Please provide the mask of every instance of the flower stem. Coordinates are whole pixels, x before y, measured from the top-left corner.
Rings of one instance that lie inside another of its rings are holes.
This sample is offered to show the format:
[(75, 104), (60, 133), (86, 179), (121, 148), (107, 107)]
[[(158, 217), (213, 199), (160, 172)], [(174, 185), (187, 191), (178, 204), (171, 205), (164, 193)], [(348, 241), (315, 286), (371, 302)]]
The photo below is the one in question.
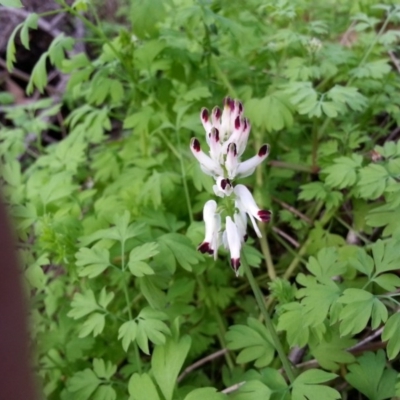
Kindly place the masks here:
[(266, 327), (270, 334), (277, 352), (290, 383), (293, 383), (295, 379), (295, 375), (291, 365), (285, 353), (279, 338), (269, 314), (265, 304), (263, 296), (257, 283), (248, 264), (246, 259), (242, 253), (242, 264), (251, 287), (261, 312), (264, 318)]
[[(122, 279), (122, 285), (128, 310), (128, 312), (129, 320), (133, 320), (133, 317), (131, 309), (131, 303), (127, 284), (124, 278), (125, 278), (126, 263), (125, 262), (125, 240), (121, 240), (121, 268), (123, 276)], [(136, 340), (134, 343), (135, 358), (137, 366), (139, 373), (143, 372), (142, 371), (142, 368), (140, 356), (138, 346)]]
[(271, 255), (267, 237), (266, 234), (266, 230), (264, 225), (259, 225), (262, 235), (262, 236), (259, 240), (262, 252), (264, 256), (267, 268), (268, 275), (271, 281), (275, 279), (276, 279), (277, 275), (276, 272)]

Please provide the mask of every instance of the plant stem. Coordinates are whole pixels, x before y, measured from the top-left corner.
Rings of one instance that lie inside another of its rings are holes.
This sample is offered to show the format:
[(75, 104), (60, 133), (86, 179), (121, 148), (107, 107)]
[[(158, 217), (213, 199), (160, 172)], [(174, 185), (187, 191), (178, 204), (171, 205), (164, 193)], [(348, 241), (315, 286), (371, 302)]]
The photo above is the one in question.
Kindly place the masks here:
[(261, 312), (264, 318), (266, 327), (270, 334), (274, 345), (290, 383), (293, 383), (295, 379), (295, 375), (291, 365), (285, 353), (276, 331), (267, 309), (260, 289), (244, 256), (242, 254), (242, 265), (251, 287)]
[[(192, 222), (193, 224), (193, 212), (192, 210), (190, 196), (189, 191), (187, 186), (186, 171), (182, 156), (180, 155), (179, 159), (180, 161), (180, 165), (182, 181), (187, 207), (188, 212), (191, 224)], [(178, 146), (178, 153), (180, 154), (182, 149), (181, 144), (179, 130), (177, 126), (175, 130)]]
[(260, 225), (262, 226), (259, 226), (262, 234), (262, 236), (259, 240), (261, 249), (264, 256), (267, 268), (268, 275), (271, 281), (275, 279), (276, 279), (277, 275), (276, 272), (271, 255), (271, 254), (266, 234), (266, 230), (264, 225)]
[[(125, 261), (125, 242), (123, 239), (121, 242), (121, 268), (123, 276), (122, 277), (122, 285), (128, 310), (128, 314), (130, 322), (133, 318), (131, 308), (131, 303), (127, 284), (124, 278), (125, 278), (125, 272), (126, 268)], [(136, 341), (132, 344), (134, 345), (135, 357), (136, 362), (138, 370), (141, 374), (142, 368), (141, 361), (138, 346)]]
[[(198, 285), (205, 294), (205, 302), (210, 311), (213, 313), (218, 325), (218, 337), (220, 344), (222, 348), (227, 348), (225, 340), (226, 329), (225, 325), (218, 308), (214, 302), (212, 297), (208, 295), (207, 291), (207, 287), (203, 277), (199, 276), (197, 278)], [(234, 363), (231, 356), (229, 351), (224, 354), (228, 367), (232, 371), (234, 368)]]

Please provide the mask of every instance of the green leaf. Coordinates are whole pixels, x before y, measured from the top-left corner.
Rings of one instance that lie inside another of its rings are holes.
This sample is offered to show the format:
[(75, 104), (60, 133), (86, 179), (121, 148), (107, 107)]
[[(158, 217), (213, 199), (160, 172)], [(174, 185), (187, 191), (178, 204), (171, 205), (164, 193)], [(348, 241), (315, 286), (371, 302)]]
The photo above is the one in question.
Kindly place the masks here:
[(129, 400), (151, 400), (149, 399), (160, 400), (157, 390), (153, 381), (148, 374), (145, 373), (140, 375), (136, 373), (130, 377), (128, 386), (128, 390), (130, 395)]
[(293, 383), (292, 390), (292, 400), (331, 400), (340, 399), (341, 397), (340, 393), (336, 390), (327, 386), (318, 385), (320, 384), (336, 378), (337, 374), (329, 373), (321, 370), (311, 369), (300, 374)]
[(299, 195), (299, 199), (309, 201), (315, 199), (324, 201), (328, 209), (336, 207), (341, 203), (343, 196), (341, 192), (335, 191), (331, 189), (326, 187), (323, 182), (311, 182), (301, 186), (301, 191)]
[(366, 275), (370, 278), (372, 276), (374, 268), (374, 262), (372, 258), (368, 255), (364, 249), (358, 248), (360, 249), (357, 249), (356, 257), (351, 258), (349, 261), (350, 265), (355, 268), (362, 273)]
[(152, 370), (157, 384), (160, 388), (166, 400), (172, 400), (174, 389), (179, 372), (181, 369), (191, 346), (191, 338), (188, 336), (184, 336), (177, 343), (170, 337), (164, 345), (155, 347), (151, 361)]
[(351, 371), (345, 376), (346, 381), (356, 389), (365, 395), (369, 400), (382, 400), (395, 396), (395, 388), (397, 377), (397, 372), (391, 369), (387, 369), (385, 355), (383, 350), (379, 350), (377, 353), (367, 352), (357, 359), (357, 363), (349, 366), (347, 370)]
[(377, 164), (370, 164), (360, 170), (359, 175), (359, 180), (357, 183), (358, 194), (359, 194), (361, 198), (369, 199), (373, 200), (379, 197), (384, 193), (386, 189), (391, 183), (395, 183), (395, 180), (391, 176), (389, 172), (383, 165)]
[(50, 61), (54, 65), (59, 69), (61, 69), (63, 60), (65, 59), (65, 51), (72, 50), (74, 43), (74, 39), (71, 37), (67, 37), (62, 33), (56, 37), (52, 42), (49, 48), (48, 52)]
[(351, 158), (349, 157), (339, 157), (334, 160), (334, 164), (325, 168), (320, 172), (327, 175), (325, 180), (327, 185), (331, 187), (336, 187), (340, 189), (352, 186), (356, 183), (357, 179), (357, 172), (362, 163), (362, 156), (355, 154), (353, 154)]
[(31, 286), (40, 290), (44, 289), (48, 277), (46, 275), (41, 267), (44, 265), (48, 265), (50, 262), (47, 254), (43, 254), (33, 262), (33, 263), (29, 265), (25, 272), (25, 276)]
[(324, 323), (325, 319), (332, 314), (337, 301), (341, 293), (341, 291), (337, 284), (332, 281), (323, 283), (322, 284), (307, 282), (304, 278), (304, 274), (299, 274), (297, 278), (298, 282), (307, 287), (298, 290), (296, 297), (302, 298), (301, 304), (303, 308), (302, 311), (303, 324), (307, 326), (316, 327)]
[(391, 67), (386, 59), (381, 60), (373, 61), (366, 63), (359, 66), (350, 71), (350, 75), (360, 79), (370, 78), (375, 79), (381, 79), (391, 71)]
[[(279, 317), (278, 323), (277, 327), (278, 331), (287, 331), (287, 341), (291, 347), (296, 346), (303, 347), (308, 343), (309, 337), (309, 328), (304, 326), (303, 326), (304, 316), (304, 307), (300, 303), (296, 302), (292, 302), (282, 306), (283, 313)], [(297, 328), (302, 325), (302, 330)]]
[(355, 334), (361, 332), (366, 326), (370, 318), (372, 319), (371, 324), (372, 328), (375, 329), (379, 326), (381, 322), (385, 322), (388, 317), (388, 311), (383, 303), (371, 293), (361, 289), (347, 289), (343, 292), (343, 296), (339, 298), (338, 302), (346, 305), (341, 310), (339, 319), (341, 320), (340, 328), (340, 332), (342, 336), (349, 334)]
[(133, 2), (131, 10), (131, 23), (134, 28), (134, 32), (139, 38), (143, 38), (147, 36), (154, 37), (157, 32), (157, 23), (163, 19), (165, 15), (165, 3), (161, 0), (144, 0), (140, 2)]
[(116, 400), (117, 398), (117, 394), (113, 387), (109, 385), (101, 385), (96, 391), (91, 399), (92, 400)]
[(204, 258), (197, 252), (189, 239), (182, 234), (174, 233), (169, 233), (163, 235), (158, 238), (158, 242), (160, 251), (160, 255), (156, 256), (156, 262), (161, 263), (172, 273), (176, 270), (176, 262), (186, 270), (191, 271), (193, 266)]
[(274, 131), (278, 131), (284, 128), (290, 128), (293, 124), (293, 114), (292, 110), (293, 108), (288, 99), (288, 95), (282, 92), (274, 92), (261, 99), (253, 98), (245, 103), (246, 113), (253, 124), (258, 127), (266, 129), (269, 132)]
[(107, 307), (114, 297), (115, 296), (113, 292), (111, 292), (107, 293), (106, 289), (104, 286), (101, 291), (98, 299), (98, 303), (103, 309), (107, 308)]
[(102, 359), (93, 358), (93, 370), (98, 377), (106, 380), (110, 380), (117, 370), (117, 367), (109, 361), (106, 362)]
[(200, 87), (195, 88), (188, 91), (183, 95), (183, 100), (186, 102), (191, 102), (204, 98), (208, 98), (212, 95), (211, 94), (208, 88), (209, 87), (204, 86), (200, 86)]
[(378, 241), (374, 243), (372, 247), (372, 251), (374, 259), (376, 271), (378, 274), (384, 272), (393, 270), (397, 270), (400, 260), (400, 254), (398, 250), (399, 242), (395, 240), (391, 240), (385, 244), (382, 240), (378, 240)]
[(337, 249), (334, 247), (322, 248), (318, 253), (317, 258), (311, 256), (307, 264), (307, 269), (321, 282), (331, 282), (332, 277), (339, 275), (341, 275), (346, 271), (346, 267), (344, 263), (339, 262)]
[(384, 327), (382, 334), (382, 341), (388, 341), (386, 348), (387, 355), (390, 361), (398, 355), (400, 351), (400, 341), (398, 337), (398, 334), (400, 330), (400, 313), (396, 311), (396, 313), (389, 317)]
[(153, 257), (159, 253), (158, 248), (158, 244), (154, 242), (150, 242), (145, 244), (141, 246), (135, 247), (130, 253), (128, 265), (130, 270), (132, 274), (138, 277), (141, 277), (145, 275), (150, 275), (154, 274), (153, 269), (146, 263), (142, 261), (144, 260)]
[(76, 293), (73, 298), (71, 305), (72, 310), (67, 314), (70, 318), (78, 319), (91, 313), (94, 311), (99, 310), (100, 308), (96, 301), (95, 296), (92, 290), (88, 290), (83, 293)]
[(32, 14), (29, 14), (25, 21), (23, 22), (20, 33), (21, 41), (24, 47), (29, 50), (30, 49), (29, 44), (29, 28), (32, 29), (37, 29), (38, 21), (38, 15), (34, 13), (30, 13)]
[(201, 388), (195, 389), (185, 396), (184, 400), (205, 400), (203, 399), (212, 400), (222, 400), (226, 399), (226, 395), (217, 391), (217, 389), (209, 387), (205, 387)]
[(67, 387), (69, 392), (74, 394), (74, 399), (79, 400), (88, 400), (100, 384), (101, 382), (96, 375), (91, 369), (85, 369), (74, 374), (67, 382)]
[(128, 321), (126, 322), (120, 326), (118, 333), (118, 340), (122, 339), (122, 347), (126, 353), (131, 342), (134, 342), (136, 338), (138, 326), (136, 322), (134, 321)]
[(139, 284), (140, 290), (143, 295), (146, 299), (152, 308), (157, 309), (161, 309), (166, 306), (167, 301), (165, 293), (162, 289), (164, 288), (164, 282), (159, 275), (146, 275), (139, 279)]
[(340, 106), (345, 104), (351, 109), (356, 111), (360, 111), (366, 107), (367, 101), (366, 97), (359, 93), (357, 88), (346, 86), (336, 85), (327, 92), (326, 96), (332, 100), (336, 104)]
[(227, 345), (228, 349), (235, 350), (242, 349), (237, 357), (236, 362), (239, 364), (255, 361), (255, 366), (259, 368), (265, 367), (271, 363), (274, 357), (275, 349), (272, 344), (272, 340), (269, 333), (264, 325), (259, 321), (253, 318), (249, 317), (247, 321), (248, 326), (244, 325), (237, 325), (231, 326), (226, 334)]
[(394, 274), (389, 273), (387, 274), (383, 274), (373, 279), (373, 281), (384, 289), (390, 292), (395, 291), (400, 287), (400, 277)]
[(237, 393), (234, 398), (236, 400), (270, 400), (271, 398), (272, 392), (270, 388), (262, 382), (258, 380), (247, 380), (245, 384), (240, 387)]
[(85, 321), (82, 326), (80, 330), (79, 337), (82, 338), (87, 336), (92, 333), (94, 337), (98, 336), (104, 330), (105, 324), (105, 316), (104, 314), (96, 313), (92, 313)]
[(77, 252), (75, 256), (77, 260), (76, 265), (84, 268), (78, 271), (79, 276), (88, 276), (89, 278), (93, 278), (99, 275), (105, 271), (110, 265), (110, 255), (108, 250), (104, 248), (100, 247), (94, 247), (92, 248), (80, 248), (78, 254)]
[(144, 353), (149, 354), (148, 339), (152, 342), (157, 345), (163, 345), (166, 341), (166, 335), (170, 335), (170, 331), (168, 327), (162, 320), (167, 319), (167, 315), (162, 312), (148, 308), (144, 308), (139, 314), (137, 318), (136, 318), (138, 326), (136, 338), (138, 345)]
[(339, 369), (340, 365), (338, 364), (347, 364), (355, 361), (354, 356), (345, 350), (356, 343), (356, 340), (341, 337), (335, 332), (333, 332), (329, 335), (325, 335), (323, 340), (316, 340), (315, 343), (310, 343), (311, 354), (315, 357), (321, 367), (325, 369), (333, 371)]
[(35, 86), (38, 89), (40, 93), (43, 93), (44, 88), (47, 83), (47, 73), (46, 64), (48, 53), (46, 52), (41, 55), (41, 56), (35, 65), (31, 73), (29, 81), (27, 86), (26, 91), (28, 95), (32, 94)]

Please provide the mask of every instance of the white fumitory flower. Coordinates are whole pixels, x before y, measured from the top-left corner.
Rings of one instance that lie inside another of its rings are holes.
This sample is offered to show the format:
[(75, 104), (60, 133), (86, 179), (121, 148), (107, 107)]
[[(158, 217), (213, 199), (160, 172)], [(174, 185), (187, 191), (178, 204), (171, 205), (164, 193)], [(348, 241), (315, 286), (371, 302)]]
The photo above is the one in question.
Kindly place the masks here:
[[(192, 138), (190, 147), (193, 154), (199, 162), (203, 172), (213, 177), (216, 182), (213, 188), (215, 195), (227, 199), (226, 207), (218, 211), (217, 204), (214, 200), (210, 200), (205, 203), (203, 214), (205, 225), (205, 238), (198, 248), (202, 253), (212, 254), (216, 259), (218, 247), (222, 244), (230, 251), (232, 267), (237, 275), (240, 264), (240, 253), (242, 245), (247, 238), (247, 213), (257, 234), (261, 238), (261, 233), (255, 220), (266, 222), (270, 221), (271, 211), (263, 210), (258, 207), (250, 191), (243, 185), (233, 186), (234, 179), (250, 176), (259, 164), (269, 156), (269, 144), (263, 144), (255, 155), (242, 163), (240, 159), (245, 150), (251, 127), (250, 123), (243, 115), (243, 104), (239, 101), (226, 97), (224, 101), (224, 107), (222, 111), (219, 107), (215, 107), (210, 114), (206, 108), (201, 109), (200, 118), (206, 133), (206, 141), (209, 147), (208, 155), (202, 150), (200, 142), (197, 138)], [(226, 213), (225, 224), (225, 229), (222, 233), (221, 220), (221, 212)]]

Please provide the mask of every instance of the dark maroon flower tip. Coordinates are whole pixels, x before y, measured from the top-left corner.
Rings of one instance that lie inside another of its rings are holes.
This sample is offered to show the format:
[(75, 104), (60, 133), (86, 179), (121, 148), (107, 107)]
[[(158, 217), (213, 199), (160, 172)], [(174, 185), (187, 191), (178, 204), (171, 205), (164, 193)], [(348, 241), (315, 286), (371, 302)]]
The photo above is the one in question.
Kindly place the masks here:
[(228, 146), (228, 152), (232, 151), (235, 157), (237, 155), (236, 144), (233, 142), (231, 142)]
[(214, 115), (216, 119), (220, 119), (222, 114), (222, 112), (220, 108), (216, 106), (217, 107), (214, 107), (213, 111), (213, 115)]
[(232, 99), (228, 96), (224, 98), (224, 106), (226, 107), (230, 107), (230, 105), (232, 101)]
[(224, 191), (225, 189), (227, 184), (227, 180), (226, 179), (222, 179), (221, 182), (221, 186)]
[(259, 155), (257, 156), (262, 157), (269, 153), (269, 146), (266, 144), (265, 144), (259, 149), (258, 154)]
[(241, 121), (240, 116), (237, 116), (235, 120), (235, 128), (236, 130), (240, 129), (241, 125)]
[(233, 112), (235, 108), (235, 101), (232, 99), (230, 99), (229, 105), (231, 112)]
[(232, 257), (231, 262), (231, 266), (235, 272), (236, 274), (241, 264), (240, 262), (240, 258), (233, 259)]
[(247, 242), (248, 238), (248, 234), (245, 234), (244, 237), (244, 242)]
[(259, 212), (258, 210), (258, 215), (262, 221), (263, 222), (269, 222), (271, 218), (272, 212), (268, 210), (260, 210)]
[(193, 138), (192, 141), (191, 145), (193, 149), (197, 152), (201, 151), (201, 147), (200, 143), (197, 138)]
[(218, 129), (214, 127), (213, 129), (212, 127), (212, 131), (215, 133), (215, 137), (216, 141), (219, 141), (219, 131)]
[(246, 117), (243, 122), (244, 126), (244, 130), (247, 129), (248, 125), (248, 121)]
[(201, 113), (201, 117), (204, 122), (208, 122), (209, 118), (209, 112), (207, 108), (202, 108)]
[(243, 105), (239, 100), (238, 105), (240, 115), (243, 111)]
[(201, 253), (205, 254), (203, 253), (213, 254), (213, 250), (211, 249), (210, 244), (209, 242), (202, 242), (198, 247), (198, 249)]

